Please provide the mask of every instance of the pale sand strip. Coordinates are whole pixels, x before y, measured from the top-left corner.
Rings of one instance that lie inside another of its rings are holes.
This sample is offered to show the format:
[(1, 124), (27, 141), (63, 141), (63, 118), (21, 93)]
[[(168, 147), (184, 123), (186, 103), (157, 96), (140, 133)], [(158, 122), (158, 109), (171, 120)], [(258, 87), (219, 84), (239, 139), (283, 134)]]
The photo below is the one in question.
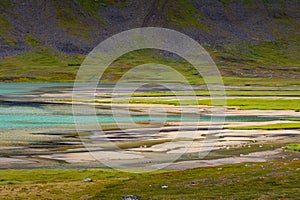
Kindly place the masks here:
[(0, 157), (0, 159), (1, 167), (10, 166), (19, 166), (29, 164), (33, 164), (38, 163), (32, 160), (27, 160), (20, 157), (20, 158), (3, 157), (2, 157)]
[(93, 152), (92, 154), (89, 152), (73, 153), (57, 154), (45, 155), (41, 155), (38, 157), (45, 158), (58, 160), (62, 160), (65, 161), (69, 163), (82, 163), (95, 162), (98, 160), (119, 160), (126, 159), (124, 160), (133, 159), (140, 159), (144, 158), (143, 156), (131, 153), (120, 152), (110, 151), (96, 151), (98, 152)]

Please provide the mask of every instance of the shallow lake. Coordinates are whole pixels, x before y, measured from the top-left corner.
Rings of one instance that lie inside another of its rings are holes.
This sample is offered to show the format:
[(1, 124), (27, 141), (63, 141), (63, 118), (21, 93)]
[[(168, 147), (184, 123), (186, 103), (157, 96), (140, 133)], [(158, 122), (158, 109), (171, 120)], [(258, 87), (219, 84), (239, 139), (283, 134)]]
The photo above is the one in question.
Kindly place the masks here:
[[(47, 104), (35, 103), (0, 103), (0, 128), (11, 128), (32, 127), (55, 126), (59, 126), (63, 125), (74, 124), (74, 119), (72, 113), (72, 106), (70, 105)], [(130, 120), (137, 121), (195, 121), (210, 121), (212, 117), (208, 116), (198, 116), (200, 115), (183, 116), (177, 115), (159, 116), (134, 115), (130, 117), (126, 118), (122, 117), (113, 117), (112, 115), (102, 114), (98, 114), (96, 118), (98, 122), (129, 122)], [(279, 118), (273, 117), (242, 116), (227, 116), (225, 121), (262, 121), (275, 120)], [(88, 115), (79, 116), (79, 121), (83, 121), (87, 123), (91, 123), (95, 122), (93, 117)], [(220, 117), (216, 117), (213, 119), (217, 121), (223, 119), (221, 116)]]
[[(72, 105), (56, 104), (30, 103), (31, 102), (0, 102), (0, 128), (13, 128), (36, 127), (58, 126), (74, 124), (74, 120), (72, 112)], [(9, 99), (22, 98), (22, 95), (35, 94), (43, 93), (45, 91), (59, 91), (59, 89), (71, 89), (74, 83), (0, 83), (0, 94), (2, 99)], [(126, 118), (122, 117), (114, 117), (108, 114), (102, 114), (100, 110), (96, 118), (98, 122), (118, 122), (139, 121), (211, 121), (211, 116), (203, 116), (195, 115), (187, 116), (173, 115), (161, 116), (135, 115)], [(228, 116), (225, 121), (262, 121), (275, 120), (279, 118), (272, 117), (242, 116)], [(95, 118), (93, 116), (85, 115), (83, 116), (79, 116), (81, 122), (89, 123), (93, 123)], [(213, 118), (215, 121), (222, 120), (222, 116)]]

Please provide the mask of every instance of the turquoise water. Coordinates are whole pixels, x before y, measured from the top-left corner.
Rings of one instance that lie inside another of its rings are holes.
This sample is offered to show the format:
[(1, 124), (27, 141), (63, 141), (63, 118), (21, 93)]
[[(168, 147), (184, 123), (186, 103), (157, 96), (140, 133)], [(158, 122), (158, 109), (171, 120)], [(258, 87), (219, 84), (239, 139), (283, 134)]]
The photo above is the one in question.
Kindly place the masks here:
[[(72, 113), (72, 107), (69, 105), (47, 104), (33, 103), (16, 103), (0, 102), (0, 129), (11, 128), (40, 127), (70, 125), (74, 124), (74, 119)], [(71, 88), (74, 83), (0, 83), (0, 96), (7, 100), (8, 99), (22, 98), (23, 95), (28, 94), (38, 94), (50, 89), (54, 90), (58, 90), (62, 88)], [(162, 116), (131, 116), (131, 118), (118, 117), (114, 117), (110, 115), (99, 114), (96, 118), (98, 122), (110, 122), (149, 121), (198, 121), (196, 120), (205, 121), (209, 121), (212, 119), (208, 116), (178, 116), (174, 115)], [(243, 116), (232, 116), (226, 117), (226, 121), (261, 121), (274, 120), (279, 118), (269, 117)], [(95, 118), (92, 116), (79, 116), (77, 121), (88, 123), (93, 123)], [(223, 117), (214, 117), (214, 121), (223, 120)], [(10, 96), (15, 95), (17, 96)]]
[[(72, 113), (72, 107), (68, 105), (46, 104), (34, 103), (0, 103), (0, 128), (13, 128), (36, 127), (58, 126), (74, 124), (74, 119)], [(179, 116), (174, 115), (164, 116), (131, 116), (131, 118), (118, 117), (114, 117), (110, 115), (101, 115), (100, 113), (97, 117), (97, 122), (128, 122), (132, 120), (135, 121), (181, 121), (194, 121), (198, 120), (203, 121), (210, 121), (212, 117), (208, 116)], [(225, 121), (259, 121), (274, 120), (279, 118), (269, 117), (243, 116), (228, 116)], [(78, 121), (86, 123), (93, 123), (95, 118), (91, 116), (86, 115), (78, 117)], [(215, 121), (222, 120), (222, 117), (215, 117), (214, 119)]]

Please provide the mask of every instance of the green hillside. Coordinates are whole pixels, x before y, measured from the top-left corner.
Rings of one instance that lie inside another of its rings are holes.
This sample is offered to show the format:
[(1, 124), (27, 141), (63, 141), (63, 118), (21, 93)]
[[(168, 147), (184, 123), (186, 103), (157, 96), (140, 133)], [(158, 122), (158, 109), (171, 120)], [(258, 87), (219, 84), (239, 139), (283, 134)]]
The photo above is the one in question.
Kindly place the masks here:
[[(162, 0), (142, 1), (101, 0), (47, 1), (43, 2), (35, 1), (22, 1), (18, 3), (8, 0), (2, 0), (0, 4), (0, 81), (16, 82), (25, 81), (70, 81), (74, 80), (78, 68), (87, 53), (103, 40), (119, 32), (133, 28), (151, 26), (170, 28), (184, 33), (196, 40), (210, 53), (225, 78), (225, 83), (232, 84), (244, 83), (250, 85), (256, 82), (256, 78), (265, 79), (271, 84), (275, 83), (282, 84), (288, 80), (288, 84), (297, 84), (300, 77), (299, 35), (300, 21), (299, 11), (300, 7), (299, 2), (278, 0), (270, 1), (263, 0), (241, 1), (232, 0), (203, 2), (194, 0), (176, 0), (172, 1)], [(110, 76), (104, 80), (111, 82), (118, 80), (120, 73), (134, 67), (131, 63), (140, 63), (155, 62), (172, 65), (186, 76), (194, 83), (202, 83), (198, 76), (186, 62), (179, 62), (171, 56), (151, 51), (142, 50), (125, 56), (113, 64), (117, 67), (110, 69)], [(231, 81), (238, 77), (238, 81)]]

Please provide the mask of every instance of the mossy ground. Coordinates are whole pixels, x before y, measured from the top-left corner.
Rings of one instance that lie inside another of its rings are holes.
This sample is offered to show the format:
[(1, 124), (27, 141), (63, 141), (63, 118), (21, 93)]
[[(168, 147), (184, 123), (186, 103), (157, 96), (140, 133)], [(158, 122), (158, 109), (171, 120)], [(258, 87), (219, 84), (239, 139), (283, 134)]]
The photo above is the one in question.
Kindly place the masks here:
[[(121, 199), (122, 196), (132, 194), (140, 196), (144, 199), (252, 199), (298, 199), (299, 190), (298, 181), (300, 177), (299, 168), (300, 161), (294, 161), (285, 160), (281, 161), (271, 161), (263, 163), (256, 163), (227, 165), (215, 167), (207, 167), (182, 171), (158, 171), (150, 173), (135, 174), (116, 171), (114, 170), (90, 169), (43, 169), (21, 170), (0, 170), (1, 177), (0, 184), (1, 191), (0, 195), (1, 199), (79, 199), (82, 195), (86, 195), (90, 199)], [(87, 177), (91, 178), (93, 182), (84, 183), (80, 181)], [(162, 185), (167, 185), (168, 189), (161, 189)]]

